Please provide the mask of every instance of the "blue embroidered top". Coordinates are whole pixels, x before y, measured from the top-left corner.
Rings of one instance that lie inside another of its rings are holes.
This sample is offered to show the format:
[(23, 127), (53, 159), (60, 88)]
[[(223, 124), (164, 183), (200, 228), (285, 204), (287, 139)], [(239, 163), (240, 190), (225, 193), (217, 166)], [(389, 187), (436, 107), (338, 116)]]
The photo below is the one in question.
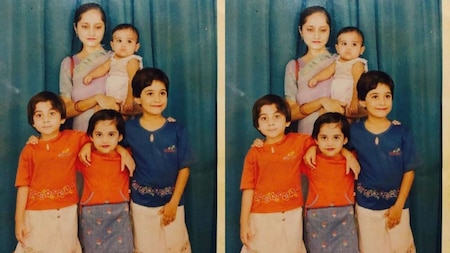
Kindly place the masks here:
[[(374, 210), (381, 210), (390, 208), (397, 199), (404, 173), (414, 169), (420, 164), (415, 149), (411, 132), (402, 125), (391, 125), (385, 132), (378, 134), (374, 134), (365, 129), (364, 120), (351, 124), (349, 148), (356, 150), (358, 160), (361, 166), (361, 171), (358, 179), (356, 183), (356, 200), (359, 206)], [(405, 208), (409, 208), (409, 197), (405, 204)]]
[[(149, 207), (155, 207), (162, 206), (170, 201), (175, 185), (179, 170), (190, 166), (193, 162), (186, 129), (177, 122), (166, 122), (161, 128), (154, 131), (149, 131), (143, 128), (139, 122), (139, 117), (126, 121), (126, 132), (123, 145), (131, 147), (132, 154), (136, 164), (136, 169), (131, 180), (131, 198), (134, 203)], [(184, 205), (184, 197), (182, 197), (179, 205)]]

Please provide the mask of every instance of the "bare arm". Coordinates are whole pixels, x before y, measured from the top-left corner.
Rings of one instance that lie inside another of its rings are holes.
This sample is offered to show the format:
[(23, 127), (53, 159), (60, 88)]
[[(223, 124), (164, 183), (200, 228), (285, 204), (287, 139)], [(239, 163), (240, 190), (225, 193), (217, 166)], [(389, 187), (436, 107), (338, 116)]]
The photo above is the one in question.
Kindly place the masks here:
[(330, 77), (334, 75), (335, 71), (336, 63), (334, 62), (328, 66), (315, 75), (314, 77), (309, 80), (308, 85), (310, 87), (314, 87), (316, 86), (318, 82), (329, 79)]
[(353, 92), (352, 99), (349, 106), (348, 107), (348, 114), (351, 116), (355, 114), (358, 114), (358, 106), (359, 104), (357, 92), (357, 83), (359, 79), (364, 72), (365, 70), (364, 65), (365, 64), (359, 61), (355, 63), (354, 63), (352, 67), (353, 87)]
[(110, 68), (111, 59), (109, 59), (106, 61), (98, 66), (86, 75), (83, 79), (83, 83), (86, 85), (90, 84), (93, 79), (98, 78), (103, 76), (109, 72)]
[(286, 100), (289, 105), (291, 109), (291, 120), (293, 121), (305, 118), (307, 116), (317, 111), (323, 107), (327, 112), (335, 112), (344, 113), (343, 105), (340, 101), (326, 97), (322, 97), (312, 101), (308, 103), (303, 104), (299, 106), (295, 101), (290, 100)]
[(19, 186), (17, 192), (16, 208), (15, 217), (15, 235), (17, 240), (18, 240), (23, 246), (25, 241), (24, 240), (26, 237), (28, 233), (25, 223), (25, 211), (29, 189), (29, 187), (27, 186)]
[(401, 214), (407, 199), (413, 183), (415, 175), (415, 172), (412, 170), (404, 173), (400, 187), (399, 193), (396, 201), (394, 205), (388, 209), (385, 215), (387, 218), (386, 222), (386, 226), (389, 228), (393, 228), (394, 226), (398, 225), (401, 219)]
[(253, 197), (254, 193), (254, 189), (244, 189), (242, 195), (241, 211), (240, 220), (240, 236), (241, 240), (245, 247), (249, 249), (249, 243), (252, 239), (253, 235), (251, 230), (250, 227), (250, 213), (252, 205)]
[(129, 60), (127, 64), (128, 82), (128, 90), (126, 99), (123, 108), (125, 112), (132, 111), (133, 109), (133, 104), (134, 100), (132, 90), (132, 80), (137, 71), (140, 69), (140, 63), (138, 59), (132, 58), (134, 59)]
[(75, 117), (88, 110), (98, 105), (103, 109), (110, 109), (119, 110), (119, 104), (121, 101), (112, 97), (101, 94), (97, 94), (85, 99), (77, 101), (75, 104), (72, 99), (67, 97), (61, 97), (65, 104), (66, 108), (67, 118)]
[(162, 207), (159, 213), (162, 214), (161, 220), (161, 224), (165, 226), (166, 225), (170, 224), (172, 222), (176, 219), (176, 213), (178, 205), (182, 196), (188, 180), (190, 172), (189, 167), (188, 169), (187, 167), (180, 170), (179, 170), (175, 185), (174, 191), (173, 193), (170, 201)]

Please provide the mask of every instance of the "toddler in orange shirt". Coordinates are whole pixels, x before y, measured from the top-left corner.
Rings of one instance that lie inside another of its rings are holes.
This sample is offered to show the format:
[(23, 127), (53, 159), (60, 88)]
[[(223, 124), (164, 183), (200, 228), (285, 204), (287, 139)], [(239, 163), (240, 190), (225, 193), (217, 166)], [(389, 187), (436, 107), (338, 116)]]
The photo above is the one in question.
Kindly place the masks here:
[(308, 167), (302, 162), (302, 172), (308, 177), (308, 193), (305, 205), (305, 244), (308, 252), (342, 252), (355, 253), (359, 252), (358, 247), (358, 242), (357, 231), (355, 223), (354, 206), (354, 172), (346, 173), (346, 159), (341, 153), (344, 146), (348, 141), (350, 137), (350, 126), (348, 121), (345, 116), (339, 113), (329, 112), (318, 117), (314, 124), (312, 136), (316, 143), (319, 152), (316, 157), (316, 164), (314, 170)]

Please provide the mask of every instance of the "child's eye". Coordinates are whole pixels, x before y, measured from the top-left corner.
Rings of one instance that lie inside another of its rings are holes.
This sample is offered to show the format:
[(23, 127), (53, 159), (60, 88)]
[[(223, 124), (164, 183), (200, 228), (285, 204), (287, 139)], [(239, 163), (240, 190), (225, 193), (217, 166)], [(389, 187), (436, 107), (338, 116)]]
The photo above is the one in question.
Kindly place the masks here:
[(268, 119), (264, 116), (259, 118), (261, 119), (259, 120), (264, 121)]
[(311, 28), (307, 28), (306, 31), (311, 32), (314, 30)]
[(96, 138), (97, 137), (101, 137), (103, 135), (100, 133), (95, 133)]
[(386, 98), (390, 99), (390, 98), (393, 96), (389, 94), (385, 96), (387, 97)]
[(160, 92), (161, 95), (166, 96), (167, 92), (165, 91)]

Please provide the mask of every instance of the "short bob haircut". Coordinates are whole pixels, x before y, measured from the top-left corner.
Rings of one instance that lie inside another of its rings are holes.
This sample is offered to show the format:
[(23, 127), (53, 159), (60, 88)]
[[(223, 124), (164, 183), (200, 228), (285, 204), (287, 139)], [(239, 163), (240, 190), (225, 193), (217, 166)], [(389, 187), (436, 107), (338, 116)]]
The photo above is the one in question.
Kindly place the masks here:
[(365, 101), (368, 93), (370, 91), (377, 88), (378, 84), (382, 84), (386, 85), (390, 88), (392, 96), (393, 98), (394, 94), (394, 83), (391, 77), (386, 73), (381, 71), (372, 70), (365, 73), (363, 73), (357, 83), (357, 85), (358, 99), (361, 101)]
[(272, 94), (268, 94), (260, 98), (254, 103), (252, 111), (253, 126), (254, 126), (257, 130), (259, 126), (258, 121), (261, 111), (262, 106), (266, 105), (270, 105), (274, 104), (278, 112), (282, 113), (286, 118), (286, 122), (290, 122), (291, 120), (291, 113), (290, 108), (286, 101), (281, 97), (277, 95)]
[(350, 139), (350, 125), (347, 118), (342, 114), (335, 112), (328, 112), (319, 116), (314, 123), (313, 131), (312, 132), (312, 138), (316, 140), (318, 139), (318, 135), (323, 124), (331, 124), (335, 123), (339, 124), (341, 130), (345, 138), (346, 137), (349, 141)]
[(169, 80), (166, 74), (161, 70), (156, 68), (147, 67), (140, 70), (138, 70), (132, 80), (132, 87), (133, 97), (138, 98), (140, 98), (142, 91), (143, 90), (147, 87), (152, 85), (153, 81), (161, 81), (165, 86), (167, 93), (168, 96), (169, 92)]
[(52, 92), (48, 91), (43, 91), (38, 93), (31, 97), (27, 105), (27, 112), (28, 122), (32, 127), (34, 123), (33, 117), (36, 109), (36, 105), (41, 102), (50, 102), (52, 108), (59, 112), (61, 115), (61, 119), (65, 119), (66, 117), (66, 110), (65, 105), (61, 98), (59, 96)]
[(125, 122), (122, 116), (118, 111), (110, 109), (104, 109), (98, 111), (93, 114), (89, 120), (89, 122), (88, 127), (86, 132), (88, 136), (92, 137), (93, 136), (93, 132), (97, 123), (100, 121), (110, 121), (108, 120), (114, 121), (116, 127), (120, 135), (124, 136), (125, 134)]

